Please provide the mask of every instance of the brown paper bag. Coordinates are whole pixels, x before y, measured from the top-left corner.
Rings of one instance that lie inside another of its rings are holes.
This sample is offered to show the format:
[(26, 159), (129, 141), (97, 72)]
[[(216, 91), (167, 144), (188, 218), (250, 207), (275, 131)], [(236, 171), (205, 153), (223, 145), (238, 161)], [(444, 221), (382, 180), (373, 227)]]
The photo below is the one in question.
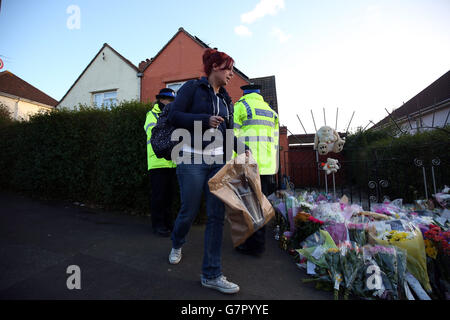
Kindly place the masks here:
[(245, 242), (252, 234), (263, 226), (273, 218), (275, 214), (274, 208), (262, 192), (259, 172), (257, 164), (253, 157), (242, 154), (237, 157), (227, 162), (224, 167), (211, 178), (208, 183), (211, 192), (224, 202), (226, 206), (226, 215), (231, 227), (231, 235), (234, 248)]

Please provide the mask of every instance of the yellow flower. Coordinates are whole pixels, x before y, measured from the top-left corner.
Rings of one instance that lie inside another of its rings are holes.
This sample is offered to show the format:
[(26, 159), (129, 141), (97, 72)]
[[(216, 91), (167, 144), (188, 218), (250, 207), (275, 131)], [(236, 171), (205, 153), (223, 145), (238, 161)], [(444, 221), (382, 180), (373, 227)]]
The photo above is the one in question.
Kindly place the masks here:
[(408, 235), (409, 234), (405, 232), (391, 231), (390, 234), (389, 238), (389, 242), (400, 241), (406, 240)]
[(339, 249), (335, 248), (329, 248), (327, 252), (334, 253), (338, 253), (339, 251)]
[(425, 250), (427, 255), (432, 258), (435, 259), (436, 259), (437, 255), (437, 250), (430, 240), (426, 239), (424, 240), (425, 246)]

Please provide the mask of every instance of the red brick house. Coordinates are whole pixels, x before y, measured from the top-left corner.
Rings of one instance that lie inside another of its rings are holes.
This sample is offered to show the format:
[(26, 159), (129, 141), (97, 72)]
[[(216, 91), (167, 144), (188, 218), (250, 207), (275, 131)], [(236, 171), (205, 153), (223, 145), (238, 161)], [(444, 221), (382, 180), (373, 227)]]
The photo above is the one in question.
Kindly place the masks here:
[[(152, 59), (148, 59), (139, 63), (139, 68), (142, 72), (141, 91), (141, 102), (148, 102), (154, 101), (156, 96), (161, 88), (165, 87), (169, 87), (177, 91), (182, 84), (189, 80), (205, 76), (203, 69), (202, 56), (205, 49), (210, 47), (198, 38), (191, 35), (181, 27), (162, 49)], [(235, 75), (226, 88), (234, 103), (242, 96), (241, 86), (249, 84), (251, 80), (243, 73), (235, 67)]]
[[(142, 61), (139, 65), (141, 80), (141, 102), (153, 102), (160, 89), (166, 87), (170, 87), (176, 91), (181, 87), (184, 82), (205, 76), (203, 69), (202, 56), (205, 49), (210, 47), (197, 37), (190, 34), (181, 27), (177, 32), (168, 42), (153, 58)], [(262, 85), (261, 94), (274, 110), (278, 113), (278, 107), (275, 80), (275, 76), (270, 76), (251, 79), (238, 69), (234, 67), (234, 76), (226, 88), (231, 97), (233, 102), (239, 101), (243, 94), (241, 86), (251, 83)], [(288, 155), (289, 146), (286, 127), (281, 127), (280, 132), (280, 169), (279, 174), (283, 175), (288, 173)], [(226, 52), (226, 49), (218, 49), (221, 50)]]

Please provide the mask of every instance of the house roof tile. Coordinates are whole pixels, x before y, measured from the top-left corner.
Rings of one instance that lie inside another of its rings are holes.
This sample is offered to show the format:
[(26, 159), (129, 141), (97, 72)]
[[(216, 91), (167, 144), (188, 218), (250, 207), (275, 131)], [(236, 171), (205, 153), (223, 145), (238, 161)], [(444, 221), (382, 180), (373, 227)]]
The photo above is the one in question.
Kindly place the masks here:
[[(391, 113), (392, 118), (397, 119), (405, 118), (409, 115), (416, 114), (420, 114), (422, 110), (426, 109), (450, 98), (450, 70), (443, 75), (415, 96), (398, 108)], [(384, 125), (388, 123), (390, 119), (389, 115), (384, 118), (373, 127), (379, 127)]]
[(22, 79), (9, 71), (5, 70), (7, 71), (0, 72), (0, 91), (8, 94), (27, 99), (33, 101), (55, 107), (59, 102), (43, 92)]

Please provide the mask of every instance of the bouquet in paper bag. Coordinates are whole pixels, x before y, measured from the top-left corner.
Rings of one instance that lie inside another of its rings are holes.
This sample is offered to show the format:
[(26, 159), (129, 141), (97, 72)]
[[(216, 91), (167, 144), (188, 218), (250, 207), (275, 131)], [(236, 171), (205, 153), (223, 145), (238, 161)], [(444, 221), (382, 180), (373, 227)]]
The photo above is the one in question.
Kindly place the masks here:
[(227, 162), (208, 182), (209, 188), (211, 192), (225, 203), (226, 207), (226, 215), (231, 227), (231, 235), (234, 247), (238, 246), (247, 240), (252, 234), (263, 226), (273, 218), (275, 214), (274, 209), (269, 201), (264, 195), (261, 190), (261, 185), (258, 167), (256, 162), (251, 155), (242, 154), (237, 157)]

